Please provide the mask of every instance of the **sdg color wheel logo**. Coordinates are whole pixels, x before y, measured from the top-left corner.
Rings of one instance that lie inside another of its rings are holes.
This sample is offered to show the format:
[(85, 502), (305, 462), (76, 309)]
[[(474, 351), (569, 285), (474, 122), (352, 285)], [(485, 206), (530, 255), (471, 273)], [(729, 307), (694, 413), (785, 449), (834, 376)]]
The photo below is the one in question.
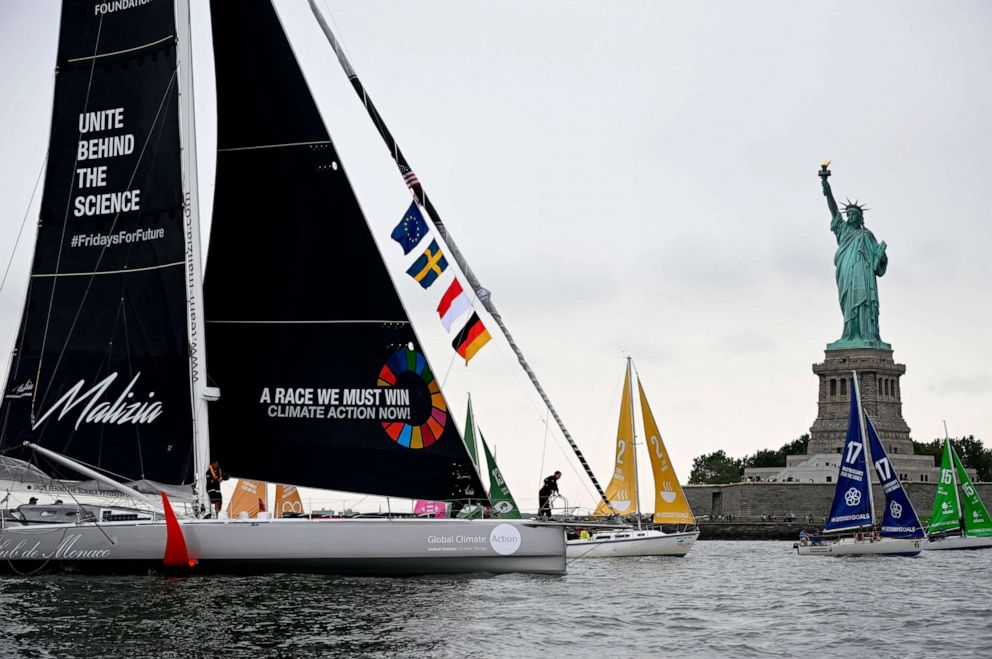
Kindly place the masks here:
[(422, 354), (414, 350), (400, 349), (387, 359), (378, 376), (378, 386), (406, 389), (409, 393), (410, 405), (410, 421), (385, 421), (381, 423), (388, 436), (399, 445), (411, 449), (422, 449), (430, 446), (441, 438), (447, 421), (447, 410), (443, 396), (430, 368)]

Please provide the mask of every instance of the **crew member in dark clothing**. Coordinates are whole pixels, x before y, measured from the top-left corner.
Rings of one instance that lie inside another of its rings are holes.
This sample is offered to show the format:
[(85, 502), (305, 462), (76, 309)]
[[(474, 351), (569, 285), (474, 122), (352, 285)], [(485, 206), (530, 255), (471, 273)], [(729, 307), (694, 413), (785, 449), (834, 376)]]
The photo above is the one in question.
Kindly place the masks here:
[(219, 516), (222, 506), (221, 481), (228, 479), (228, 476), (221, 469), (218, 461), (214, 461), (209, 465), (206, 477), (206, 489), (209, 499), (213, 506), (215, 516)]
[(557, 470), (554, 474), (544, 479), (543, 485), (539, 491), (539, 510), (538, 517), (549, 518), (551, 514), (550, 499), (552, 493), (557, 494), (559, 493), (557, 482), (563, 473)]

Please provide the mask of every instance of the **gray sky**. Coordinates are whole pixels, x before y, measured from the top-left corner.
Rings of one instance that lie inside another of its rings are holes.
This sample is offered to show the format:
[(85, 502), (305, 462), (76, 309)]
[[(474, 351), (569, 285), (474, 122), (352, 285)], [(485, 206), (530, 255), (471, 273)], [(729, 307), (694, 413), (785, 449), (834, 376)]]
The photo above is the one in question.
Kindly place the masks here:
[[(867, 226), (889, 245), (889, 271), (880, 281), (882, 335), (908, 369), (902, 381), (904, 415), (918, 441), (942, 435), (942, 418), (954, 434), (973, 433), (992, 443), (992, 349), (989, 344), (992, 234), (984, 201), (992, 165), (990, 61), (992, 10), (985, 2), (682, 3), (660, 2), (591, 3), (573, 2), (329, 2), (331, 13), (355, 67), (480, 279), (487, 287), (569, 426), (604, 482), (610, 472), (624, 351), (632, 353), (679, 475), (686, 480), (692, 456), (722, 448), (734, 456), (780, 445), (807, 431), (816, 415), (817, 382), (809, 367), (842, 330), (832, 263), (835, 243), (816, 171), (821, 160), (831, 158), (835, 194), (868, 201)], [(6, 91), (0, 98), (0, 200), (0, 267), (5, 267), (26, 210), (29, 222), (0, 300), (0, 336), (4, 369), (20, 310), (38, 209), (27, 205), (46, 150), (58, 21), (56, 2), (0, 3), (0, 64)], [(479, 421), (519, 499), (532, 499), (542, 473), (564, 468), (563, 492), (575, 503), (592, 500), (567, 465), (556, 433), (545, 442), (542, 411), (504, 346), (492, 343), (467, 368), (455, 362), (444, 390), (452, 407), (463, 410), (465, 390), (472, 390)], [(337, 64), (321, 41), (305, 2), (281, 4), (285, 23), (312, 79)], [(400, 286), (437, 372), (446, 371), (452, 354), (433, 310), (437, 296)], [(202, 162), (212, 163), (211, 73), (197, 70)], [(406, 265), (387, 236), (404, 209), (371, 222), (396, 277)], [(201, 167), (204, 204), (210, 199), (211, 167)], [(207, 42), (200, 22), (199, 54)]]

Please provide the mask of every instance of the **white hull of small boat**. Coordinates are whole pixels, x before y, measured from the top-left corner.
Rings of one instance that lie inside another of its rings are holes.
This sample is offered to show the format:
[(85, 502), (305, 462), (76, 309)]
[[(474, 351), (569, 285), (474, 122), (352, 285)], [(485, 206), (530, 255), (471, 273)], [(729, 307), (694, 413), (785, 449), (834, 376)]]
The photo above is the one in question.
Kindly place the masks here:
[[(565, 539), (560, 527), (525, 521), (440, 519), (330, 519), (212, 520), (181, 520), (180, 525), (190, 559), (197, 561), (189, 572), (222, 573), (308, 572), (341, 574), (394, 575), (481, 573), (531, 573), (559, 575), (565, 573)], [(0, 529), (0, 570), (22, 572), (61, 569), (96, 573), (139, 572), (162, 569), (167, 539), (166, 521), (61, 524), (31, 524)]]
[(567, 559), (652, 556), (684, 556), (689, 552), (699, 535), (699, 531), (693, 531), (677, 533), (665, 533), (655, 530), (632, 530), (613, 533), (597, 533), (590, 539), (567, 540)]
[(836, 541), (828, 541), (822, 544), (806, 544), (798, 543), (796, 547), (799, 555), (828, 556), (847, 556), (868, 555), (891, 556), (917, 556), (925, 544), (925, 540), (919, 539), (885, 538), (873, 541), (869, 539), (859, 540), (852, 538), (843, 538)]
[(955, 537), (940, 538), (928, 540), (923, 549), (932, 551), (937, 550), (952, 550), (975, 549), (988, 548), (992, 547), (992, 537), (960, 536), (953, 536)]

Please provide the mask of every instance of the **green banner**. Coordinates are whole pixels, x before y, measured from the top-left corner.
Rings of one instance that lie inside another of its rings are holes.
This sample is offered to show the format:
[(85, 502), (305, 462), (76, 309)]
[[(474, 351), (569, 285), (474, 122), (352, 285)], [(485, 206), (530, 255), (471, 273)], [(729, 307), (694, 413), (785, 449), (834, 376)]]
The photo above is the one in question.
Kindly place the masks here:
[(493, 505), (493, 516), (510, 519), (520, 519), (521, 515), (518, 507), (509, 489), (483, 436), (480, 431), (480, 436), (488, 465), (490, 480), (490, 499)]
[(963, 496), (962, 507), (962, 514), (965, 534), (971, 536), (992, 536), (992, 518), (978, 494), (957, 454), (953, 451), (953, 458), (955, 467)]
[(931, 533), (959, 528), (961, 515), (954, 478), (951, 448), (949, 441), (945, 441), (940, 473), (928, 531)]

